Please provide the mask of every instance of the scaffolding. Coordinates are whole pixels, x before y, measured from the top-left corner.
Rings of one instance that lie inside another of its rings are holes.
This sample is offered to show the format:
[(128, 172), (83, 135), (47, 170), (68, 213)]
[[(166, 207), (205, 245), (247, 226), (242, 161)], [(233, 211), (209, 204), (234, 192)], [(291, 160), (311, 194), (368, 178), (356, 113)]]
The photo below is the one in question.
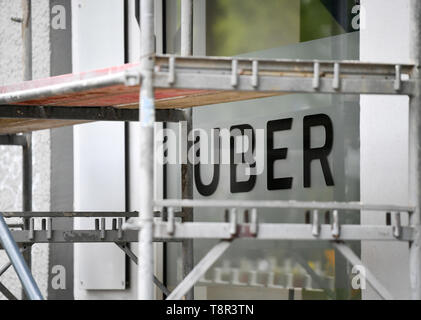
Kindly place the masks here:
[[(421, 82), (419, 68), (421, 49), (421, 1), (411, 0), (411, 56), (413, 64), (384, 64), (353, 61), (313, 61), (217, 57), (192, 57), (193, 0), (181, 0), (181, 56), (155, 54), (154, 37), (154, 0), (141, 0), (141, 63), (112, 68), (89, 74), (84, 74), (45, 81), (34, 81), (27, 85), (3, 88), (0, 94), (0, 118), (38, 119), (41, 127), (54, 127), (57, 120), (84, 121), (123, 121), (140, 119), (141, 180), (140, 212), (32, 212), (28, 211), (3, 213), (3, 217), (25, 217), (29, 223), (20, 230), (12, 230), (11, 234), (16, 242), (29, 246), (34, 243), (65, 242), (115, 242), (138, 266), (138, 299), (153, 299), (153, 287), (154, 283), (167, 295), (167, 299), (194, 299), (192, 287), (233, 243), (242, 239), (329, 241), (353, 265), (363, 263), (345, 242), (353, 240), (399, 241), (409, 243), (410, 258), (409, 271), (412, 299), (421, 299), (421, 225), (420, 214), (421, 156), (420, 96)], [(339, 94), (405, 95), (410, 97), (409, 144), (410, 200), (406, 206), (352, 202), (197, 200), (193, 200), (192, 164), (182, 166), (182, 199), (154, 200), (154, 125), (155, 121), (186, 122), (188, 129), (192, 127), (191, 106), (203, 105), (278, 95), (287, 92)], [(180, 242), (182, 246), (183, 272), (184, 279), (171, 292), (154, 276), (153, 241), (166, 242)], [(313, 217), (309, 224), (259, 223), (260, 208), (293, 209), (311, 210)], [(361, 225), (341, 224), (339, 218), (343, 211), (365, 214), (375, 211), (392, 214), (391, 224), (382, 225)], [(95, 230), (53, 230), (51, 221), (52, 217), (97, 217)], [(228, 222), (193, 222), (192, 209), (199, 207), (222, 208), (229, 210)], [(193, 260), (193, 239), (218, 239), (219, 241), (194, 267)], [(138, 101), (113, 102), (110, 106), (101, 102), (101, 97), (106, 97), (113, 89), (128, 93), (141, 93), (134, 96)], [(383, 299), (393, 299), (392, 295), (370, 271), (366, 269), (366, 279)], [(79, 105), (78, 96), (85, 93), (97, 95), (98, 104)], [(318, 210), (332, 210), (332, 224), (322, 224), (317, 217)], [(249, 221), (238, 223), (237, 212), (240, 207), (251, 212)], [(33, 218), (44, 217), (42, 230), (34, 230)], [(105, 217), (117, 217), (111, 230), (105, 229)], [(138, 256), (129, 249), (128, 243), (139, 241)], [(401, 225), (401, 216), (406, 212), (409, 216), (409, 225)], [(19, 122), (7, 128), (10, 134), (20, 129)], [(9, 142), (21, 136), (8, 136)], [(182, 208), (181, 212), (175, 212), (175, 208)], [(165, 219), (153, 220), (165, 215)], [(128, 108), (128, 104), (139, 108)]]

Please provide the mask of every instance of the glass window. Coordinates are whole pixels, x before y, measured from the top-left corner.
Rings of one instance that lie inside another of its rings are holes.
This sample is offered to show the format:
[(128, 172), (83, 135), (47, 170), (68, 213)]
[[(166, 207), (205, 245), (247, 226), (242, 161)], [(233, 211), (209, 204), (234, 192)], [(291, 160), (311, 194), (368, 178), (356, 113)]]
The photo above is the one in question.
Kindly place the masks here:
[[(263, 151), (262, 170), (251, 176), (244, 173), (251, 162), (236, 166), (220, 164), (216, 187), (205, 192), (200, 185), (195, 184), (194, 197), (198, 199), (312, 200), (325, 201), (359, 201), (359, 98), (316, 94), (286, 94), (281, 96), (193, 108), (193, 126), (209, 132), (214, 128), (236, 130), (250, 129), (256, 139), (244, 138), (258, 149)], [(358, 2), (351, 0), (213, 0), (206, 2), (203, 19), (206, 23), (206, 50), (205, 55), (301, 59), (359, 59)], [(348, 264), (328, 243), (296, 241), (270, 241), (238, 240), (195, 287), (197, 299), (360, 299), (360, 291), (351, 289), (351, 275)], [(309, 214), (302, 210), (267, 210), (259, 210), (260, 222), (307, 223)], [(173, 244), (168, 246), (168, 285), (174, 286), (181, 280), (179, 246)], [(223, 209), (194, 209), (195, 221), (224, 221), (226, 214)], [(317, 147), (327, 147), (325, 166), (319, 161), (307, 162), (304, 150)], [(202, 164), (195, 173), (204, 185), (216, 178), (215, 165)], [(167, 46), (177, 53), (179, 25), (172, 22), (172, 29), (167, 32)], [(195, 258), (196, 262), (214, 245), (215, 241), (195, 240)], [(359, 215), (341, 211), (340, 218), (342, 222), (359, 224)], [(332, 212), (319, 212), (319, 220), (328, 225), (332, 219)], [(239, 221), (247, 221), (247, 212), (238, 210)], [(175, 20), (175, 11), (167, 11), (167, 23)], [(236, 137), (230, 149), (232, 154), (237, 146)], [(359, 244), (355, 243), (352, 248), (359, 254)]]

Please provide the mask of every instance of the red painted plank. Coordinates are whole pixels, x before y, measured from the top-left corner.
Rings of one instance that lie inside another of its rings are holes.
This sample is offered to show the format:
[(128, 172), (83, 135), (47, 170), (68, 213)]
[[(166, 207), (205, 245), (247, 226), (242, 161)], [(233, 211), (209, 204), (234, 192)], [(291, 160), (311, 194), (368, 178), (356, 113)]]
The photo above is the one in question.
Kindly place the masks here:
[[(26, 105), (49, 105), (72, 106), (113, 106), (134, 104), (138, 104), (139, 98), (139, 86), (132, 86), (116, 85), (103, 88), (94, 89), (81, 92), (67, 94), (38, 99), (23, 101), (15, 104)], [(39, 88), (59, 84), (69, 83), (75, 81), (82, 80), (119, 73), (130, 68), (139, 67), (138, 63), (129, 64), (74, 74), (69, 74), (13, 84), (0, 87), (0, 93), (8, 93), (16, 91)], [(166, 99), (196, 95), (199, 93), (206, 93), (212, 91), (179, 89), (156, 89), (155, 96), (157, 100), (162, 99)]]

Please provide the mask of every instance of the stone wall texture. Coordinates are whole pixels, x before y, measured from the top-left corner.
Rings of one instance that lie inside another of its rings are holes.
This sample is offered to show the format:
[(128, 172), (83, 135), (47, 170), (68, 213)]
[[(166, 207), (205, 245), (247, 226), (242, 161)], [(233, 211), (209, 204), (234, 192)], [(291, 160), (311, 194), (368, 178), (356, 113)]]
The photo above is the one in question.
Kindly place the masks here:
[[(22, 17), (22, 4), (20, 0), (0, 0), (0, 85), (23, 81), (23, 50), (21, 34), (21, 24), (12, 21), (10, 17)], [(0, 146), (0, 210), (7, 211), (17, 211), (22, 210), (22, 156), (20, 147)], [(33, 211), (50, 211), (50, 134), (49, 130), (33, 132)], [(47, 77), (50, 73), (49, 13), (49, 0), (32, 0), (32, 32), (33, 54), (33, 79)], [(33, 246), (32, 267), (34, 277), (39, 286), (44, 297), (46, 297), (48, 276), (48, 244), (37, 244)], [(0, 281), (14, 294), (19, 298), (21, 297), (21, 285), (12, 267), (0, 277)], [(0, 266), (9, 261), (4, 251), (0, 251)], [(0, 300), (5, 298), (0, 292)], [(36, 221), (36, 225), (40, 226), (40, 221)]]

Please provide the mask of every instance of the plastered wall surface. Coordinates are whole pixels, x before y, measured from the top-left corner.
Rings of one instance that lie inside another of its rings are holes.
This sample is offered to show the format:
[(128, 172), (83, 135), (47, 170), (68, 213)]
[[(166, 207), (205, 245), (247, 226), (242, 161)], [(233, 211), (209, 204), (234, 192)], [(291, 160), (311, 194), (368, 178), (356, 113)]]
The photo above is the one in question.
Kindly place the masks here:
[[(363, 96), (361, 98), (360, 130), (361, 144), (361, 202), (366, 203), (408, 204), (408, 97), (386, 96)], [(399, 62), (406, 63), (410, 62), (409, 0), (363, 0), (361, 4), (365, 14), (360, 36), (360, 57), (362, 61), (395, 63)], [(363, 241), (361, 248), (361, 257), (364, 264), (391, 293), (395, 299), (410, 299), (409, 266), (409, 252), (407, 243), (390, 243), (369, 241)], [(361, 224), (385, 224), (385, 214), (366, 214), (361, 216)], [(381, 298), (368, 283), (366, 290), (362, 290), (362, 298), (368, 300)], [(407, 224), (407, 216), (403, 216), (402, 225)]]
[[(18, 82), (23, 80), (23, 51), (21, 35), (21, 24), (12, 21), (11, 17), (22, 17), (21, 0), (0, 0), (0, 85)], [(0, 210), (15, 211), (22, 210), (22, 156), (20, 147), (0, 146)], [(48, 211), (50, 207), (50, 134), (49, 130), (33, 132), (33, 211)], [(50, 71), (49, 14), (49, 0), (32, 0), (32, 28), (33, 50), (33, 78), (49, 77)], [(42, 294), (46, 296), (48, 273), (48, 245), (44, 244), (33, 245), (32, 265), (34, 277), (40, 287)], [(21, 286), (14, 271), (11, 267), (0, 279), (16, 297), (21, 298)], [(9, 260), (4, 251), (0, 251), (0, 266)], [(0, 299), (5, 299), (3, 295), (0, 294)], [(41, 222), (36, 221), (36, 226)]]

